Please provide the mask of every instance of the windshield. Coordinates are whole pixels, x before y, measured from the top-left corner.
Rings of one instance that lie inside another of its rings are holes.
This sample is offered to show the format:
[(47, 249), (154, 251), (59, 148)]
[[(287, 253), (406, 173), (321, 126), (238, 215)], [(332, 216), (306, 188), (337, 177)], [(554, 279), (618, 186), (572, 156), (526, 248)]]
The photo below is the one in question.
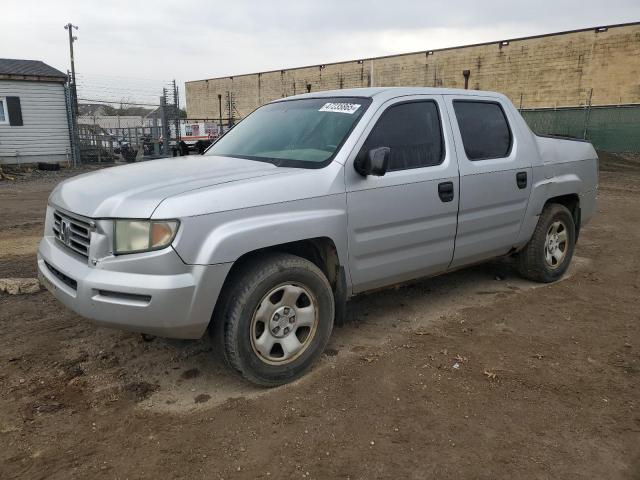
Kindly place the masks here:
[(268, 104), (259, 108), (239, 123), (208, 149), (205, 155), (219, 155), (271, 162), (278, 166), (288, 166), (308, 168), (319, 168), (330, 162), (370, 103), (371, 99), (348, 97), (327, 97), (284, 101)]

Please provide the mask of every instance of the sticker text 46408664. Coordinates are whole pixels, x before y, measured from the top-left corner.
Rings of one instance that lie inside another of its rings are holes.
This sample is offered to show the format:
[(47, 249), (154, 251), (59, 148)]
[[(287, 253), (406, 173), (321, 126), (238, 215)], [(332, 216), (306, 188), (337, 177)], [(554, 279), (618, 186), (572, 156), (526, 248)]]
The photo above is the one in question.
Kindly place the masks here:
[(339, 113), (352, 114), (356, 112), (360, 108), (361, 104), (345, 103), (337, 103), (327, 103), (320, 108), (319, 111), (324, 112), (330, 112)]

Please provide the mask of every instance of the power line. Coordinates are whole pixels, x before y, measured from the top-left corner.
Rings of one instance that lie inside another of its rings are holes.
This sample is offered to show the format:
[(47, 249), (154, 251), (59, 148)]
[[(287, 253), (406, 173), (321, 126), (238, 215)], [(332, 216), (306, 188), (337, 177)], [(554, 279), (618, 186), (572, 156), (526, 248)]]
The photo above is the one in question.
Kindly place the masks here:
[(126, 76), (116, 75), (98, 74), (94, 74), (78, 73), (77, 76), (85, 78), (94, 78), (101, 79), (99, 78), (108, 79), (124, 79), (128, 80), (133, 81), (145, 82), (159, 84), (157, 83), (171, 84), (173, 80), (163, 79), (157, 79), (138, 77)]
[(118, 75), (78, 74), (78, 95), (84, 99), (97, 99), (105, 103), (118, 103), (125, 102), (131, 104), (149, 105), (158, 106), (158, 98), (162, 91), (166, 90), (168, 103), (177, 103), (177, 93), (174, 81), (147, 79)]
[(129, 101), (123, 100), (111, 101), (107, 100), (99, 99), (79, 98), (78, 100), (95, 103), (116, 104), (121, 104), (129, 106), (146, 106), (159, 107), (159, 104), (141, 103), (127, 102)]

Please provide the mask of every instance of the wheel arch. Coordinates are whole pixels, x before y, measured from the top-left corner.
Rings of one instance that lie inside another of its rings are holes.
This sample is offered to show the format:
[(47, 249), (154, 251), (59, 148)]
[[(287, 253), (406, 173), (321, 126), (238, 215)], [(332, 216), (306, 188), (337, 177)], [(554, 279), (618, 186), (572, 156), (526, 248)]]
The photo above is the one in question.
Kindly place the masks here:
[(576, 242), (577, 242), (579, 234), (581, 221), (580, 198), (577, 193), (570, 193), (549, 198), (544, 204), (542, 210), (551, 204), (557, 204), (562, 205), (568, 209), (572, 216), (574, 221)]
[[(233, 264), (224, 281), (219, 298), (224, 298), (226, 292), (242, 275), (255, 259), (274, 253), (286, 253), (304, 258), (314, 264), (323, 272), (330, 284), (334, 294), (335, 306), (335, 325), (343, 325), (345, 316), (347, 295), (346, 275), (345, 265), (341, 264), (336, 244), (332, 238), (323, 236), (287, 242), (255, 249), (242, 254)], [(210, 323), (210, 327), (215, 324), (215, 319), (219, 317), (221, 313), (220, 309), (225, 307), (219, 302), (216, 303)]]
[(270, 245), (247, 252), (240, 256), (234, 263), (227, 277), (228, 278), (233, 275), (236, 271), (240, 270), (257, 257), (272, 253), (287, 253), (301, 257), (310, 261), (323, 271), (333, 288), (338, 280), (340, 264), (337, 248), (335, 242), (329, 237), (315, 237), (307, 239), (293, 241), (274, 245)]
[(558, 203), (568, 208), (572, 214), (576, 228), (576, 232), (579, 230), (581, 218), (580, 211), (580, 194), (583, 190), (584, 184), (578, 175), (569, 173), (564, 175), (559, 175), (552, 178), (546, 178), (541, 170), (536, 171), (534, 168), (534, 180), (532, 183), (530, 198), (520, 231), (516, 247), (518, 250), (525, 246), (530, 239), (538, 222), (539, 218), (546, 206), (552, 203)]

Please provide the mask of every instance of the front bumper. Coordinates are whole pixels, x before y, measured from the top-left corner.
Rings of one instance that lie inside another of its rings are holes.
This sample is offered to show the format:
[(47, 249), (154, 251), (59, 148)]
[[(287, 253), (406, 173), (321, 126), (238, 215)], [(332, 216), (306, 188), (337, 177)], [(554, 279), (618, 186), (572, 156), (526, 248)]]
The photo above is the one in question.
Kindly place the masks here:
[(55, 237), (45, 236), (40, 243), (37, 259), (40, 280), (56, 298), (73, 311), (99, 325), (174, 338), (196, 339), (201, 337), (209, 324), (220, 290), (231, 267), (231, 263), (212, 265), (185, 265), (172, 248), (147, 253), (105, 258), (92, 267), (86, 259), (69, 251)]

